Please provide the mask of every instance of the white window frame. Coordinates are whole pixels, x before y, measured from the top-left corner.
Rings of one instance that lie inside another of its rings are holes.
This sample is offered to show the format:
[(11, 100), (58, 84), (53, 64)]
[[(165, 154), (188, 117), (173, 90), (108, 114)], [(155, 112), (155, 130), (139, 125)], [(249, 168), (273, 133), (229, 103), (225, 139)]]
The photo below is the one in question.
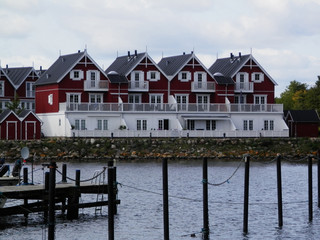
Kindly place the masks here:
[[(201, 83), (207, 82), (207, 76), (206, 72), (202, 71), (196, 71), (198, 72), (194, 72), (194, 81), (197, 82), (203, 82)], [(201, 75), (201, 81), (199, 81), (199, 75)]]
[(86, 120), (84, 119), (75, 119), (75, 123), (74, 127), (75, 125), (75, 130), (86, 130)]
[[(158, 105), (162, 106), (163, 104), (163, 94), (150, 94), (149, 97), (149, 103), (152, 104)], [(153, 98), (155, 99), (155, 102), (152, 102)], [(160, 99), (160, 102), (157, 101)]]
[(136, 127), (137, 125), (137, 130), (140, 130), (138, 131), (143, 130), (147, 130), (147, 120), (145, 119), (137, 119), (136, 123), (137, 123)]
[(0, 81), (0, 97), (4, 97), (5, 91), (5, 82), (4, 81)]
[[(131, 76), (130, 78), (131, 82), (143, 82), (144, 80), (144, 72), (142, 71), (133, 71), (131, 72)], [(136, 79), (135, 77), (137, 73), (139, 77), (139, 79)]]
[(52, 93), (48, 95), (48, 103), (49, 105), (53, 105), (53, 94)]
[[(264, 74), (261, 72), (254, 72), (251, 74), (251, 78), (252, 82), (260, 83), (264, 81)], [(256, 80), (256, 75), (260, 76), (259, 77), (259, 80)]]
[[(234, 98), (234, 103), (237, 104), (245, 104), (247, 103), (247, 95), (243, 94), (242, 95), (238, 94), (239, 95), (235, 95)], [(243, 100), (243, 102), (241, 103), (241, 101), (241, 96)], [(238, 99), (238, 102), (235, 100)]]
[(249, 82), (249, 76), (248, 78), (249, 74), (246, 72), (238, 72), (236, 76), (236, 82), (241, 83), (242, 83), (241, 81), (241, 77), (243, 74), (243, 83)]
[[(160, 79), (160, 72), (158, 71), (148, 71), (147, 74), (147, 80), (152, 81), (159, 81)], [(153, 76), (154, 74), (154, 78)]]
[[(175, 94), (175, 99), (177, 103), (178, 109), (179, 110), (187, 110), (189, 102), (189, 94)], [(183, 101), (185, 98), (185, 102)]]
[(263, 124), (264, 124), (263, 130), (268, 131), (273, 131), (274, 129), (274, 122), (276, 121), (272, 120), (264, 120)]
[[(72, 70), (70, 73), (70, 79), (77, 81), (82, 80), (84, 77), (83, 71), (81, 70)], [(78, 74), (78, 76), (74, 76), (76, 75), (77, 72)]]
[[(129, 94), (128, 97), (128, 103), (136, 104), (140, 104), (141, 102), (142, 97), (141, 94)], [(138, 102), (135, 101), (138, 99)], [(131, 100), (132, 98), (132, 102)]]
[[(179, 72), (178, 76), (178, 80), (182, 82), (187, 82), (191, 80), (191, 72), (187, 71), (182, 71), (180, 72)], [(186, 78), (183, 78), (183, 75), (186, 74)]]
[(244, 119), (243, 122), (243, 130), (246, 131), (252, 131), (254, 127), (253, 128), (254, 121), (251, 119)]
[[(207, 110), (209, 109), (210, 101), (210, 95), (208, 94), (197, 94), (196, 97), (197, 106), (201, 106), (205, 109), (203, 110)], [(206, 98), (207, 100), (207, 102), (202, 101)], [(199, 102), (199, 97), (201, 98), (201, 102)]]
[[(88, 70), (87, 73), (87, 81), (88, 81), (91, 83), (89, 84), (90, 88), (98, 88), (99, 84), (98, 86), (100, 79), (100, 72), (97, 70)], [(94, 80), (92, 77), (92, 73), (94, 73)]]
[[(92, 94), (89, 94), (89, 103), (103, 103), (103, 94), (94, 93), (90, 93)], [(92, 102), (92, 97), (94, 97), (94, 102)], [(98, 101), (100, 98), (100, 102)]]
[(35, 96), (35, 82), (26, 81), (26, 97), (29, 98), (34, 98)]
[(108, 130), (108, 120), (106, 119), (97, 119), (97, 130)]
[[(254, 100), (254, 104), (261, 105), (266, 105), (267, 103), (267, 95), (255, 95), (253, 96)], [(264, 103), (260, 103), (262, 102), (261, 99), (264, 99)], [(256, 98), (258, 98), (258, 102), (257, 103)]]

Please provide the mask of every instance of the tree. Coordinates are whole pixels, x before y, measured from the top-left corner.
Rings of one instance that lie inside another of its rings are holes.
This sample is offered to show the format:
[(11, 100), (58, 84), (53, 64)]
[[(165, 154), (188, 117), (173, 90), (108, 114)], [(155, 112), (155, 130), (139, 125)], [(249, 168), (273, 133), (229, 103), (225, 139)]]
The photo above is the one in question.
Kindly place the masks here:
[(23, 110), (20, 106), (20, 100), (18, 94), (15, 93), (14, 98), (13, 100), (7, 103), (6, 104), (7, 109), (9, 109), (13, 111), (17, 114), (21, 114), (19, 113)]

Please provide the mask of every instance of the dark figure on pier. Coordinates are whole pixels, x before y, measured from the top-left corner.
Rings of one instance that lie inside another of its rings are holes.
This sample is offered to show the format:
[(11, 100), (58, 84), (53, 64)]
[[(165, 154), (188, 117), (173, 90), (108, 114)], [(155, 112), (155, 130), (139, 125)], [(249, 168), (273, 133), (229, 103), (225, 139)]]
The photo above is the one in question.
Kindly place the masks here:
[(21, 174), (20, 173), (22, 167), (22, 163), (21, 159), (18, 159), (15, 163), (13, 168), (12, 175), (13, 177), (17, 177)]
[(1, 155), (0, 160), (0, 169), (2, 167), (5, 162), (5, 157), (4, 159), (3, 155)]

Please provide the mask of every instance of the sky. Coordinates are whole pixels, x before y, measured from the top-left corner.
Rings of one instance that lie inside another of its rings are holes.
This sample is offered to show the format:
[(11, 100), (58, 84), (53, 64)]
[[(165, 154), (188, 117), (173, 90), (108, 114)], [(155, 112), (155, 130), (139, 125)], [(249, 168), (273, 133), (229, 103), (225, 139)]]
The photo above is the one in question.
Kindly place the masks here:
[(61, 55), (74, 53), (81, 50), (87, 49), (88, 53), (104, 70), (114, 61), (117, 56), (126, 55), (128, 51), (147, 52), (155, 62), (159, 62), (162, 57), (172, 56), (193, 51), (203, 64), (209, 68), (217, 58), (229, 57), (231, 52), (235, 55), (252, 53), (254, 57), (260, 64), (277, 83), (276, 96), (280, 95), (293, 80), (313, 86), (320, 74), (320, 0), (184, 0), (36, 0), (0, 0), (0, 55), (1, 67), (12, 67), (33, 66), (37, 69), (41, 67), (46, 70)]

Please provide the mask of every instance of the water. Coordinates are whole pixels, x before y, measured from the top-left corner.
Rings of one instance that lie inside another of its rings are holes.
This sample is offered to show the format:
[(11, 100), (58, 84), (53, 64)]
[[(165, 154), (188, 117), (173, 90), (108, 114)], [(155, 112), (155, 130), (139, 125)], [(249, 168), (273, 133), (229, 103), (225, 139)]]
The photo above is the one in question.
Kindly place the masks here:
[[(314, 219), (312, 223), (308, 223), (308, 187), (307, 164), (282, 163), (283, 207), (283, 229), (278, 228), (276, 168), (275, 162), (267, 165), (251, 161), (250, 174), (250, 196), (248, 234), (243, 236), (243, 203), (244, 165), (241, 166), (234, 176), (229, 182), (219, 186), (209, 186), (209, 211), (210, 239), (318, 239), (320, 234), (320, 212), (317, 207), (316, 200), (317, 189), (316, 178), (316, 166), (313, 167), (314, 209)], [(153, 240), (163, 239), (162, 176), (162, 163), (150, 162), (152, 163), (117, 163), (117, 170), (118, 182), (123, 184), (119, 189), (119, 198), (122, 202), (118, 207), (118, 213), (115, 217), (115, 240)], [(186, 161), (184, 162), (169, 162), (168, 174), (169, 178), (169, 195), (170, 239), (201, 239), (201, 230), (203, 226), (202, 199), (202, 161)], [(93, 208), (80, 210), (79, 220), (67, 221), (57, 211), (56, 230), (56, 239), (76, 240), (97, 239), (108, 239), (108, 226), (107, 207), (103, 207), (102, 215), (95, 215)], [(0, 239), (47, 239), (47, 229), (42, 223), (42, 213), (29, 215), (27, 226), (23, 216), (13, 216), (0, 219)], [(208, 178), (210, 183), (216, 183), (221, 182), (230, 177), (240, 162), (209, 162), (208, 166)], [(103, 163), (78, 163), (76, 164), (68, 164), (68, 175), (74, 179), (76, 169), (81, 169), (81, 179), (90, 178), (95, 170), (102, 169)], [(35, 182), (42, 181), (43, 175), (42, 170), (35, 172)], [(92, 200), (97, 197), (94, 195), (82, 195), (82, 201)], [(61, 180), (61, 176), (57, 174), (57, 180)], [(41, 166), (35, 166), (36, 170)], [(190, 236), (194, 233), (195, 237)]]

